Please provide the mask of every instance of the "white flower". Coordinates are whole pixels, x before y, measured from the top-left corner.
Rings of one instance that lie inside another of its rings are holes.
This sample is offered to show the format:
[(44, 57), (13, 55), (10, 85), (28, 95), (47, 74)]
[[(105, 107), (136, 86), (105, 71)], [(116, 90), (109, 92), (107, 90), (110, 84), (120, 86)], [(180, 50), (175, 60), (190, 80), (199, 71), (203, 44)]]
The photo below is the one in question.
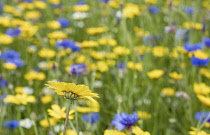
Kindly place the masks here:
[(25, 93), (30, 95), (34, 93), (34, 90), (31, 88), (26, 86), (26, 87), (23, 88), (23, 93)]
[(20, 126), (25, 128), (30, 129), (34, 124), (34, 122), (28, 118), (24, 119), (21, 119), (19, 123)]
[(72, 14), (73, 19), (77, 20), (82, 19), (84, 19), (88, 17), (88, 14), (84, 12), (75, 12), (74, 14), (73, 12), (73, 16)]

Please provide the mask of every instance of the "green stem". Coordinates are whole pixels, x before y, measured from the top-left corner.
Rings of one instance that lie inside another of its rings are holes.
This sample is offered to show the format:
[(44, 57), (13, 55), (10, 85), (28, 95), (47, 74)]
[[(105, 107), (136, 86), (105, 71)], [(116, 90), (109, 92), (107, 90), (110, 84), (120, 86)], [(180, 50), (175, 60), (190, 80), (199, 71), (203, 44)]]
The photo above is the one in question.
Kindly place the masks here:
[(70, 100), (70, 105), (68, 106), (65, 120), (64, 128), (63, 135), (65, 135), (67, 127), (68, 119), (69, 114), (71, 105), (73, 104), (73, 101)]

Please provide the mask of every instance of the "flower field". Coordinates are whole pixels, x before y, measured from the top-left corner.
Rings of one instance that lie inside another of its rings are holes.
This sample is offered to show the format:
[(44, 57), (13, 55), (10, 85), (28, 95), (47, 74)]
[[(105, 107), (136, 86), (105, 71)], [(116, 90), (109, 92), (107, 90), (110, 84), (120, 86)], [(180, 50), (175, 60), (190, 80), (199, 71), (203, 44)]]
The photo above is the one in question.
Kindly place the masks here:
[(210, 70), (209, 66), (210, 44), (210, 0), (82, 0), (0, 0), (0, 135), (210, 135)]

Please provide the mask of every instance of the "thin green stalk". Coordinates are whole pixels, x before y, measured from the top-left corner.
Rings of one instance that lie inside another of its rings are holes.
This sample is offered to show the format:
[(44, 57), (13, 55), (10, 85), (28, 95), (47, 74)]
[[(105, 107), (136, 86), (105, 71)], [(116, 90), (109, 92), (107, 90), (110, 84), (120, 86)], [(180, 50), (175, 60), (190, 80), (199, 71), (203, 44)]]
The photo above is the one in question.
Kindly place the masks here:
[(66, 118), (65, 119), (64, 128), (63, 135), (65, 135), (67, 127), (68, 119), (69, 114), (71, 105), (74, 103), (72, 102), (74, 101), (70, 100), (70, 103), (67, 109)]

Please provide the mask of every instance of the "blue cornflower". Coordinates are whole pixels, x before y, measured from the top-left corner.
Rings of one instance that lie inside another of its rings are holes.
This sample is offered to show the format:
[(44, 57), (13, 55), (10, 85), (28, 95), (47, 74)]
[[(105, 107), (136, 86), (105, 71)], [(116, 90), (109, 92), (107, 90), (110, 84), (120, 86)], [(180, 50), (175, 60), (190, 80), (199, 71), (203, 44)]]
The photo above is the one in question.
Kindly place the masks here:
[(8, 82), (5, 80), (0, 76), (0, 88), (4, 88), (8, 86)]
[(24, 63), (21, 59), (17, 58), (18, 59), (10, 59), (6, 60), (6, 63), (12, 63), (16, 65), (18, 67), (22, 67)]
[(206, 37), (204, 37), (203, 40), (204, 44), (208, 47), (210, 47), (210, 38)]
[(159, 8), (155, 6), (151, 6), (150, 8), (149, 6), (149, 12), (153, 14), (157, 14), (159, 12)]
[(96, 123), (99, 119), (100, 116), (99, 113), (95, 112), (93, 112), (89, 113), (83, 114), (83, 120), (88, 123), (92, 123), (90, 124)]
[(14, 50), (8, 50), (6, 51), (1, 54), (0, 55), (0, 59), (5, 59), (6, 60), (11, 59), (15, 59), (20, 57), (20, 53)]
[(56, 42), (56, 46), (58, 47), (62, 47), (71, 49), (73, 51), (78, 51), (82, 48), (78, 46), (77, 46), (75, 42), (73, 41), (75, 40), (71, 40), (63, 39), (63, 40)]
[(0, 99), (3, 99), (7, 97), (7, 95), (6, 94), (2, 94), (1, 96), (0, 94)]
[(3, 5), (4, 7), (3, 2), (0, 1), (0, 13), (4, 12), (3, 11)]
[(185, 10), (185, 12), (189, 14), (193, 14), (194, 12), (194, 8), (192, 7), (186, 7)]
[(126, 128), (126, 129), (130, 129), (138, 119), (138, 116), (136, 112), (135, 111), (132, 115), (131, 113), (130, 115), (124, 112), (120, 114), (116, 114), (114, 118), (114, 120), (112, 120), (112, 123), (117, 129), (118, 130), (120, 131)]
[(189, 42), (187, 42), (183, 47), (185, 51), (192, 52), (198, 50), (202, 50), (203, 48), (202, 43), (199, 43), (193, 44)]
[(68, 19), (64, 18), (60, 18), (56, 20), (61, 26), (62, 27), (68, 27), (70, 25), (70, 21)]
[(84, 1), (80, 1), (75, 4), (77, 5), (84, 5), (88, 4)]
[(7, 121), (3, 123), (3, 127), (13, 129), (17, 128), (19, 126), (19, 122), (16, 120), (9, 120), (11, 121)]
[(16, 65), (18, 67), (19, 67), (23, 66), (23, 62), (20, 58), (20, 53), (14, 50), (9, 50), (7, 51), (6, 51), (1, 54), (0, 55), (0, 59), (2, 59), (6, 61), (6, 63), (12, 63)]
[(21, 34), (21, 30), (17, 27), (15, 28), (8, 28), (6, 31), (6, 35), (10, 36), (11, 37), (15, 37)]
[(112, 0), (99, 0), (102, 2), (106, 3)]
[(73, 64), (75, 65), (71, 65), (70, 68), (70, 74), (73, 75), (82, 75), (87, 73), (87, 66), (84, 64)]
[(192, 57), (191, 58), (191, 63), (195, 66), (206, 66), (209, 62), (209, 58), (204, 59), (200, 59), (194, 56)]
[(210, 112), (208, 112), (200, 111), (196, 113), (194, 117), (195, 117), (195, 119), (202, 123), (205, 122), (209, 122), (210, 124)]
[(125, 62), (121, 62), (115, 66), (119, 69), (125, 69), (126, 67), (126, 66)]

